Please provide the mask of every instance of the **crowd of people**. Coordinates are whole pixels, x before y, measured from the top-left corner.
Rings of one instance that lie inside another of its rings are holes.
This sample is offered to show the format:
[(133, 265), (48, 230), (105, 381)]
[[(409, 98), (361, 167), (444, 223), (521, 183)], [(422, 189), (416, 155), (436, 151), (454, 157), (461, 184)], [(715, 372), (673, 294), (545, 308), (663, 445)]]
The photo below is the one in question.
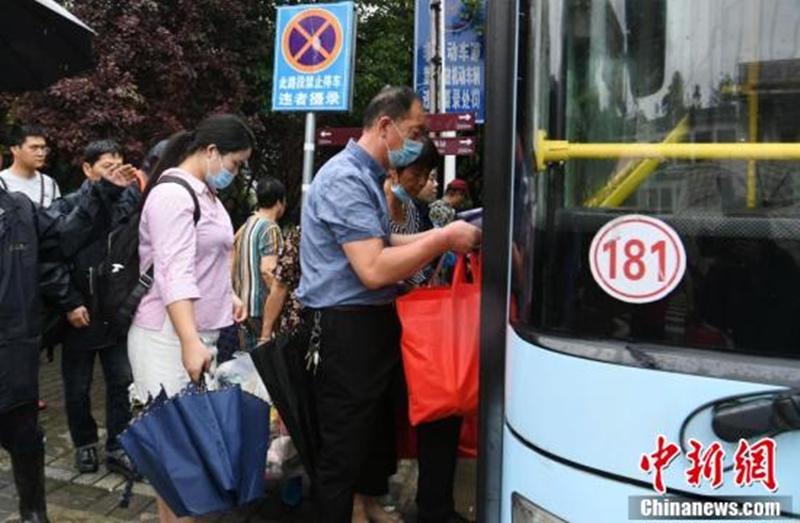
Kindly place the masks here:
[[(99, 470), (97, 424), (91, 414), (90, 393), (95, 359), (99, 357), (106, 385), (105, 467), (131, 477), (136, 470), (116, 439), (130, 421), (132, 408), (165, 391), (171, 396), (215, 369), (221, 332), (234, 331), (238, 348), (247, 349), (313, 324), (321, 340), (313, 383), (319, 442), (312, 492), (318, 521), (395, 523), (402, 518), (380, 504), (397, 464), (397, 418), (405, 397), (400, 350), (401, 329), (394, 303), (398, 296), (430, 281), (436, 260), (446, 254), (470, 252), (481, 244), (480, 230), (455, 216), (469, 196), (465, 182), (455, 179), (437, 201), (439, 153), (429, 137), (421, 100), (410, 87), (388, 87), (376, 95), (363, 114), (363, 134), (322, 166), (288, 227), (280, 228), (287, 208), (285, 186), (273, 176), (261, 176), (255, 186), (257, 207), (236, 233), (219, 195), (243, 169), (256, 146), (254, 134), (240, 118), (227, 114), (214, 115), (156, 145), (140, 170), (125, 162), (122, 148), (111, 139), (88, 143), (81, 168), (87, 178), (78, 190), (63, 196), (54, 180), (41, 172), (48, 152), (43, 129), (20, 127), (8, 144), (14, 163), (0, 174), (0, 235), (4, 242), (2, 282), (21, 280), (22, 285), (2, 286), (0, 353), (15, 365), (0, 368), (0, 443), (11, 455), (23, 521), (47, 521), (43, 476), (43, 438), (38, 423), (38, 358), (43, 336), (64, 323), (59, 335), (67, 417), (78, 471), (87, 473)], [(152, 285), (141, 300), (127, 332), (120, 333), (99, 315), (96, 268), (103, 258), (110, 233), (138, 211), (139, 266), (153, 268)], [(417, 425), (419, 473), (417, 500), (419, 522), (454, 522), (464, 520), (454, 509), (453, 486), (461, 417), (453, 417)], [(164, 522), (179, 520), (159, 496), (159, 519)], [(40, 266), (35, 274), (23, 267)]]

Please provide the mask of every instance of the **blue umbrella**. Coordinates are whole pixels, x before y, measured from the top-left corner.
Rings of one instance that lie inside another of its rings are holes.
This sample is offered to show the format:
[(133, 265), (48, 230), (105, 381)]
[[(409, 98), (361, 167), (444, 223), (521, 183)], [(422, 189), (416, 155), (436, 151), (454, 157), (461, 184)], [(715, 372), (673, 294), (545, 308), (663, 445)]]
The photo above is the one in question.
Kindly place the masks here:
[(209, 391), (192, 387), (168, 400), (162, 392), (128, 428), (120, 437), (121, 443), (141, 474), (146, 478), (177, 516), (197, 516), (211, 512), (223, 511), (263, 495), (263, 477), (268, 439), (268, 405), (260, 399), (242, 392), (238, 386)]
[(266, 456), (269, 444), (269, 418), (270, 408), (268, 403), (253, 395), (242, 392), (241, 443), (240, 477), (237, 495), (237, 502), (241, 505), (262, 497), (265, 489), (265, 474)]
[(187, 428), (192, 441), (213, 481), (224, 495), (233, 501), (238, 486), (239, 468), (239, 458), (241, 451), (241, 389), (237, 386), (228, 387), (217, 391), (208, 392), (191, 384), (182, 394), (175, 398), (176, 406)]
[(229, 509), (231, 505), (230, 499), (221, 492), (208, 473), (201, 457), (194, 445), (188, 428), (179, 412), (176, 401), (181, 395), (167, 400), (163, 391), (120, 436), (120, 442), (139, 470), (178, 517), (199, 515)]

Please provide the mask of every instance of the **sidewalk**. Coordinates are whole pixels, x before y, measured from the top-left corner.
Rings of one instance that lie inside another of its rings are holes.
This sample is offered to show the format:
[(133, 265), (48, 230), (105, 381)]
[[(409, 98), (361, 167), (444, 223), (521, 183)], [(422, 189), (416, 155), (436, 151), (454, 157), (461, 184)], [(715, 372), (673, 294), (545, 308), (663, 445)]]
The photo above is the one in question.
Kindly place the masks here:
[[(118, 504), (124, 484), (123, 476), (107, 472), (102, 465), (97, 473), (80, 475), (75, 469), (73, 463), (73, 451), (67, 426), (60, 369), (60, 350), (55, 350), (55, 361), (47, 363), (43, 352), (40, 373), (40, 396), (48, 402), (48, 408), (40, 413), (40, 422), (46, 433), (46, 487), (49, 519), (54, 523), (146, 522), (158, 520), (153, 489), (145, 483), (135, 483), (130, 506), (126, 509), (119, 508)], [(276, 488), (272, 484), (263, 500), (231, 513), (207, 515), (199, 520), (203, 523), (220, 522), (284, 522), (288, 523), (312, 521), (310, 504), (307, 500), (296, 509), (287, 508), (281, 502)], [(405, 460), (400, 463), (398, 474), (393, 477), (388, 502), (402, 512), (407, 523), (415, 522), (414, 498), (416, 485), (416, 461)], [(13, 481), (8, 454), (0, 449), (0, 523), (18, 521), (16, 492)], [(461, 460), (456, 480), (456, 509), (466, 516), (474, 518), (474, 491), (476, 467), (474, 460)], [(102, 373), (98, 360), (95, 367), (92, 400), (93, 415), (101, 427), (99, 450), (101, 462), (104, 437), (105, 403)]]

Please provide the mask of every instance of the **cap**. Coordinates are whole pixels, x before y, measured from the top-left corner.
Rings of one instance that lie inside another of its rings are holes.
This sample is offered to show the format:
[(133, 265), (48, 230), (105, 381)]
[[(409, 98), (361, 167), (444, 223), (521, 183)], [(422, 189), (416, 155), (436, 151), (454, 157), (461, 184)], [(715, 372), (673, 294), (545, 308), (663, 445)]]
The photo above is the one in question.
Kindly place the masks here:
[(454, 179), (446, 186), (446, 190), (458, 190), (468, 192), (468, 188), (467, 184), (464, 180), (460, 179)]

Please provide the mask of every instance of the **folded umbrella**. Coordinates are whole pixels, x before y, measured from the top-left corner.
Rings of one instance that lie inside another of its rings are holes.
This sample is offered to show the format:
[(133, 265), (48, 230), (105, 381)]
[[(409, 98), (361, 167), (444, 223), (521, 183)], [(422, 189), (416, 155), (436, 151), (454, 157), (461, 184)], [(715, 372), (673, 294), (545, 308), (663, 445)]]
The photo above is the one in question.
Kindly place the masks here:
[(190, 429), (185, 423), (176, 402), (180, 395), (167, 400), (162, 392), (158, 398), (148, 405), (142, 415), (134, 420), (120, 436), (120, 442), (140, 473), (144, 476), (177, 516), (195, 516), (231, 508), (231, 500), (227, 493), (220, 490), (207, 470), (203, 460), (194, 445)]
[(309, 346), (310, 330), (303, 326), (290, 335), (282, 334), (255, 348), (250, 354), (254, 364), (296, 448), (307, 473), (313, 478), (315, 471), (317, 444), (318, 440), (313, 395), (312, 375), (306, 368), (304, 358)]
[(239, 476), (239, 457), (241, 453), (241, 388), (234, 386), (208, 392), (202, 388), (191, 385), (174, 400), (194, 445), (212, 479), (220, 490), (226, 494), (231, 500), (235, 500)]
[(197, 516), (212, 512), (224, 511), (263, 495), (263, 477), (268, 439), (268, 406), (264, 401), (242, 392), (238, 385), (211, 391), (192, 386), (168, 400), (163, 392), (146, 407), (144, 413), (133, 421), (120, 438), (120, 442), (140, 472), (152, 485), (177, 516)]
[(236, 501), (240, 506), (263, 496), (265, 488), (265, 474), (266, 456), (269, 444), (269, 421), (270, 405), (256, 396), (242, 391), (241, 412), (241, 449), (240, 470)]

